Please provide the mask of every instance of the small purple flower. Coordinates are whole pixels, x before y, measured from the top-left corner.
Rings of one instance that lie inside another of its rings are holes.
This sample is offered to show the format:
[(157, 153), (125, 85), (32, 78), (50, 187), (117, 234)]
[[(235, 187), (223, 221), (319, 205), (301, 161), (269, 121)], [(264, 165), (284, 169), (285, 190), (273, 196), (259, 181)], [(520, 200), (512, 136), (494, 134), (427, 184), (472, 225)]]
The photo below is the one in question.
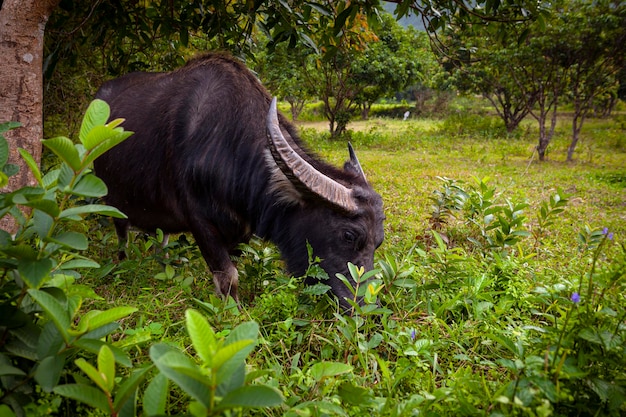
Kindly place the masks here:
[(613, 240), (613, 236), (614, 236), (613, 232), (609, 232), (609, 231), (608, 227), (604, 227), (602, 231), (602, 234), (605, 235), (608, 240)]
[(414, 329), (413, 328), (410, 335), (411, 339), (411, 340), (415, 340), (416, 336), (416, 330)]
[(570, 298), (573, 303), (579, 303), (580, 301), (580, 296), (577, 292), (573, 292)]

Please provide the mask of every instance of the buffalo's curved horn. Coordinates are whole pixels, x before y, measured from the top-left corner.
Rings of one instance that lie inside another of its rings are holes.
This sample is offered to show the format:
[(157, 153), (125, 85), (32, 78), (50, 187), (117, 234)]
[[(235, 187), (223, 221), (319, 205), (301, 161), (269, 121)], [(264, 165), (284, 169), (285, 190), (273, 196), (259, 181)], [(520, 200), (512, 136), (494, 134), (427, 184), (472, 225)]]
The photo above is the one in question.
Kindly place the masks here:
[(358, 208), (352, 194), (352, 190), (327, 176), (317, 170), (294, 150), (282, 134), (277, 114), (276, 103), (276, 98), (273, 98), (270, 107), (267, 118), (268, 141), (273, 158), (281, 170), (298, 189), (298, 185), (304, 186), (308, 190), (330, 203), (339, 207), (349, 212), (356, 212)]
[(355, 152), (350, 142), (348, 142), (348, 147), (350, 159), (350, 164), (355, 171), (361, 176), (364, 181), (366, 181), (366, 177), (357, 157)]

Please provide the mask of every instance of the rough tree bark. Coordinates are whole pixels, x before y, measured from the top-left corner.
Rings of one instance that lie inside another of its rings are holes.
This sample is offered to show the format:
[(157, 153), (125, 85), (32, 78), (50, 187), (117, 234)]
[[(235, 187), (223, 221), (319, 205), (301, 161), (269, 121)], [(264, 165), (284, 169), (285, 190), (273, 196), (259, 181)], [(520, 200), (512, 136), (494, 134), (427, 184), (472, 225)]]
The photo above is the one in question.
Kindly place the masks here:
[[(9, 184), (3, 191), (10, 191), (36, 183), (28, 168), (19, 157), (18, 148), (26, 149), (39, 163), (41, 156), (41, 142), (43, 130), (43, 76), (42, 71), (44, 34), (45, 26), (50, 15), (61, 0), (0, 0), (0, 122), (15, 121), (21, 123), (21, 127), (5, 133), (10, 147), (10, 162), (21, 167), (19, 173), (11, 178)], [(11, 232), (15, 232), (15, 224), (10, 216), (5, 216), (0, 222), (0, 228)]]

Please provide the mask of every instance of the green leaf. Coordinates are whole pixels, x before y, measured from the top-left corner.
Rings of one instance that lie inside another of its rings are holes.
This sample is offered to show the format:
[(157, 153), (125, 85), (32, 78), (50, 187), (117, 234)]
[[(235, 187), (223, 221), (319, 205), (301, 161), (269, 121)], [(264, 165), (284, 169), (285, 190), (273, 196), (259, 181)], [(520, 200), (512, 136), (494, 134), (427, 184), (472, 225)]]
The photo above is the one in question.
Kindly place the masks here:
[(578, 336), (588, 341), (589, 342), (603, 346), (607, 351), (609, 351), (617, 347), (622, 347), (622, 342), (620, 336), (609, 331), (601, 329), (585, 328), (579, 332)]
[(351, 372), (353, 368), (352, 366), (344, 363), (336, 362), (329, 362), (325, 361), (323, 362), (319, 362), (313, 365), (309, 370), (309, 372), (312, 378), (319, 382), (323, 379), (328, 377), (335, 376)]
[[(80, 339), (74, 342), (73, 345), (94, 354), (98, 354), (102, 346), (108, 343), (101, 340), (95, 339), (89, 339), (85, 336)], [(116, 363), (126, 367), (131, 367), (132, 363), (129, 358), (127, 354), (121, 349), (115, 346), (108, 345), (114, 355)]]
[(90, 259), (86, 259), (82, 258), (83, 259), (75, 259), (71, 260), (59, 265), (59, 268), (64, 270), (80, 268), (99, 268), (100, 264)]
[(489, 334), (488, 337), (499, 344), (507, 349), (516, 357), (523, 357), (523, 347), (521, 347), (508, 337)]
[(60, 174), (60, 169), (54, 169), (49, 171), (43, 176), (42, 181), (43, 185), (42, 185), (44, 189), (49, 190), (50, 188), (58, 183), (58, 179)]
[(22, 370), (16, 367), (7, 364), (1, 363), (0, 364), (0, 376), (4, 377), (5, 376), (13, 375), (26, 376), (26, 373)]
[(50, 149), (54, 153), (64, 162), (71, 167), (74, 172), (79, 172), (81, 168), (81, 160), (78, 151), (72, 141), (65, 137), (55, 137), (57, 138), (47, 139), (42, 141), (44, 145)]
[(4, 172), (0, 171), (0, 188), (4, 188), (8, 183), (9, 181), (9, 177)]
[(541, 390), (549, 401), (553, 403), (557, 402), (557, 391), (555, 386), (553, 382), (548, 379), (534, 376), (530, 376), (528, 379)]
[(62, 354), (60, 355), (49, 356), (40, 361), (35, 372), (34, 377), (37, 382), (45, 392), (52, 392), (53, 388), (58, 384), (60, 377), (65, 365), (66, 355)]
[[(220, 369), (224, 364), (236, 355), (241, 351), (250, 345), (254, 344), (256, 340), (247, 339), (243, 339), (245, 340), (240, 340), (225, 346), (221, 348), (217, 351), (212, 359), (212, 368), (216, 371)], [(228, 373), (232, 371), (224, 370)], [(230, 365), (237, 365), (236, 363)]]
[(33, 289), (29, 289), (28, 292), (31, 297), (42, 307), (52, 321), (66, 343), (69, 343), (69, 336), (67, 331), (70, 327), (70, 317), (64, 307), (51, 295), (43, 291)]
[(91, 151), (87, 157), (83, 162), (84, 165), (87, 166), (93, 162), (98, 157), (112, 148), (125, 140), (133, 134), (133, 132), (123, 131), (119, 128), (115, 130), (115, 134), (105, 141), (99, 144), (94, 148)]
[(93, 204), (89, 204), (91, 205), (79, 206), (70, 208), (62, 211), (59, 217), (60, 219), (69, 218), (80, 215), (87, 214), (97, 214), (119, 218), (128, 218), (122, 212), (115, 208), (107, 205)]
[[(42, 175), (40, 170), (39, 165), (30, 154), (29, 152), (24, 149), (20, 148), (19, 147), (18, 151), (33, 174), (34, 177), (37, 181), (39, 185), (43, 187)], [(0, 165), (0, 166), (4, 166), (4, 164)]]
[(105, 101), (98, 99), (94, 99), (90, 104), (86, 112), (82, 122), (79, 134), (79, 138), (87, 150), (91, 150), (100, 143), (96, 142), (89, 142), (87, 138), (89, 133), (97, 126), (104, 126), (108, 120), (110, 115), (110, 107)]
[[(142, 384), (150, 370), (152, 370), (153, 366), (147, 366), (133, 373), (121, 384), (116, 393), (114, 401), (114, 410), (120, 410), (126, 401), (132, 398), (138, 387)], [(167, 393), (164, 394), (164, 399), (167, 399)], [(144, 398), (148, 395), (146, 391)], [(145, 407), (145, 398), (144, 400), (144, 409)], [(153, 415), (155, 414), (147, 413), (149, 415)]]
[(359, 386), (354, 385), (348, 382), (345, 382), (340, 385), (338, 389), (338, 393), (341, 398), (343, 402), (357, 406), (361, 405), (362, 406), (372, 402), (373, 398), (369, 390)]
[(161, 343), (153, 345), (150, 349), (150, 357), (159, 370), (168, 378), (181, 387), (185, 392), (208, 408), (210, 407), (209, 400), (211, 396), (211, 389), (207, 385), (209, 381), (201, 372), (198, 366), (179, 351), (172, 347)]
[(21, 126), (21, 123), (13, 121), (10, 121), (6, 122), (0, 123), (0, 137), (4, 137), (4, 133), (10, 130), (17, 128)]
[(3, 252), (7, 255), (15, 258), (19, 260), (36, 260), (37, 254), (31, 246), (27, 245), (20, 244), (20, 245), (11, 246), (3, 248)]
[(45, 199), (45, 198), (43, 199), (35, 200), (31, 201), (23, 205), (28, 206), (41, 211), (52, 217), (57, 217), (60, 213), (60, 209), (57, 202), (54, 200)]
[(606, 403), (612, 393), (614, 384), (606, 381), (599, 378), (591, 378), (587, 380), (588, 384), (599, 397), (603, 403)]
[(114, 129), (120, 125), (126, 120), (122, 118), (118, 118), (116, 119), (115, 119), (106, 124), (106, 126), (112, 129)]
[(108, 399), (105, 394), (96, 388), (88, 385), (80, 384), (67, 384), (55, 387), (53, 391), (58, 394), (84, 403), (90, 406), (101, 410), (108, 414), (110, 414), (112, 410), (110, 410)]
[(104, 375), (97, 369), (92, 365), (82, 358), (75, 359), (75, 364), (105, 393), (110, 394), (111, 390), (108, 389), (109, 384)]
[(104, 125), (100, 126), (94, 126), (89, 132), (85, 138), (83, 142), (86, 150), (90, 151), (96, 147), (96, 146), (104, 144), (107, 141), (117, 136), (120, 131), (107, 126)]
[(165, 415), (166, 411), (167, 398), (169, 391), (169, 385), (168, 380), (164, 374), (159, 373), (151, 380), (144, 393), (143, 400), (143, 407), (145, 412), (148, 416), (161, 415)]
[(84, 197), (101, 197), (105, 196), (109, 192), (105, 184), (101, 179), (96, 176), (92, 174), (88, 174), (83, 177), (80, 180), (73, 188), (71, 191), (72, 194)]
[(215, 408), (216, 411), (239, 407), (248, 408), (256, 408), (273, 407), (281, 405), (283, 403), (283, 399), (280, 393), (275, 389), (268, 386), (260, 385), (247, 385), (234, 390), (225, 395)]
[(219, 365), (213, 365), (213, 359), (217, 346), (214, 332), (202, 314), (195, 310), (190, 309), (185, 312), (186, 318), (186, 326), (195, 350), (203, 362), (210, 367), (219, 367)]
[(8, 405), (4, 404), (0, 404), (0, 417), (16, 417), (16, 415), (13, 411)]
[[(308, 401), (299, 403), (291, 409), (292, 413), (288, 414), (289, 417), (302, 415), (305, 416), (349, 416), (340, 405), (329, 401), (319, 400), (315, 400), (313, 401)], [(297, 410), (302, 410), (302, 412), (298, 412)]]
[[(232, 387), (234, 386), (238, 387), (243, 383), (243, 379), (240, 374), (235, 372), (245, 363), (245, 358), (255, 349), (259, 329), (258, 324), (254, 322), (244, 322), (233, 329), (225, 340), (221, 349), (225, 349), (229, 345), (237, 343), (241, 341), (253, 341), (253, 343), (245, 343), (245, 346), (238, 346), (237, 351), (224, 362), (220, 367), (218, 371), (217, 379), (220, 385), (225, 384)], [(241, 379), (235, 380), (236, 377)]]
[(0, 167), (4, 167), (7, 163), (9, 158), (9, 148), (7, 140), (4, 138), (3, 133), (9, 130), (5, 128), (6, 124), (7, 123), (3, 123), (1, 124), (0, 125)]
[[(94, 314), (88, 318), (86, 330), (91, 331), (128, 316), (139, 310), (134, 307), (119, 306), (105, 311), (99, 311)], [(82, 319), (81, 324), (82, 326)]]
[(107, 392), (112, 392), (115, 384), (115, 361), (113, 353), (107, 345), (103, 345), (101, 348), (97, 358), (98, 366), (98, 371), (103, 377), (107, 385), (106, 386)]
[(60, 333), (52, 321), (49, 321), (44, 324), (40, 334), (39, 334), (35, 345), (37, 350), (37, 357), (40, 361), (43, 358), (50, 356), (54, 356), (58, 354), (64, 344), (64, 342)]
[(23, 259), (18, 262), (18, 270), (22, 278), (29, 288), (39, 288), (42, 284), (44, 280), (50, 273), (54, 265), (53, 261), (48, 258), (45, 258), (36, 260)]
[(86, 250), (88, 247), (88, 242), (87, 238), (84, 234), (76, 232), (63, 232), (53, 237), (48, 240), (60, 244), (68, 248), (76, 250)]

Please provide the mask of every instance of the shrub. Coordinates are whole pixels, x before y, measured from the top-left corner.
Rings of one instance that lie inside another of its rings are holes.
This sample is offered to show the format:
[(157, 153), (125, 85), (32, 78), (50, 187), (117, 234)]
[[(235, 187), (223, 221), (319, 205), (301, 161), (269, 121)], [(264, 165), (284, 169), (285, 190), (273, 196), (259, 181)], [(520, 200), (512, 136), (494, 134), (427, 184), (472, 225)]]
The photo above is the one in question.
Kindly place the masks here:
[[(128, 352), (133, 344), (111, 338), (120, 327), (117, 321), (135, 313), (136, 307), (117, 306), (103, 311), (84, 308), (84, 300), (101, 298), (90, 287), (80, 283), (82, 269), (99, 267), (98, 263), (80, 254), (88, 248), (88, 238), (75, 226), (88, 215), (125, 216), (113, 207), (87, 202), (106, 195), (107, 187), (89, 168), (94, 159), (131, 135), (120, 127), (122, 118), (108, 122), (109, 106), (98, 99), (89, 106), (81, 126), (78, 145), (63, 136), (42, 141), (62, 161), (59, 167), (43, 175), (32, 157), (23, 150), (19, 151), (38, 182), (38, 187), (28, 187), (0, 195), (0, 214), (14, 216), (18, 226), (15, 236), (0, 230), (0, 392), (1, 415), (21, 415), (37, 413), (40, 407), (58, 410), (62, 404), (52, 393), (74, 400), (112, 416), (136, 416), (140, 390), (144, 388), (142, 405), (145, 416), (166, 414), (170, 379), (187, 395), (187, 411), (194, 416), (213, 414), (233, 409), (270, 407), (283, 403), (280, 394), (268, 386), (251, 384), (246, 379), (245, 358), (257, 344), (258, 326), (255, 322), (242, 323), (231, 330), (227, 336), (215, 334), (201, 314), (192, 310), (186, 311), (186, 327), (200, 364), (177, 348), (163, 342), (150, 346), (150, 361), (134, 365)], [(8, 164), (8, 143), (0, 135), (0, 183), (16, 172), (16, 167)], [(17, 125), (12, 123), (0, 125), (0, 134)], [(79, 408), (67, 406), (72, 413)]]

